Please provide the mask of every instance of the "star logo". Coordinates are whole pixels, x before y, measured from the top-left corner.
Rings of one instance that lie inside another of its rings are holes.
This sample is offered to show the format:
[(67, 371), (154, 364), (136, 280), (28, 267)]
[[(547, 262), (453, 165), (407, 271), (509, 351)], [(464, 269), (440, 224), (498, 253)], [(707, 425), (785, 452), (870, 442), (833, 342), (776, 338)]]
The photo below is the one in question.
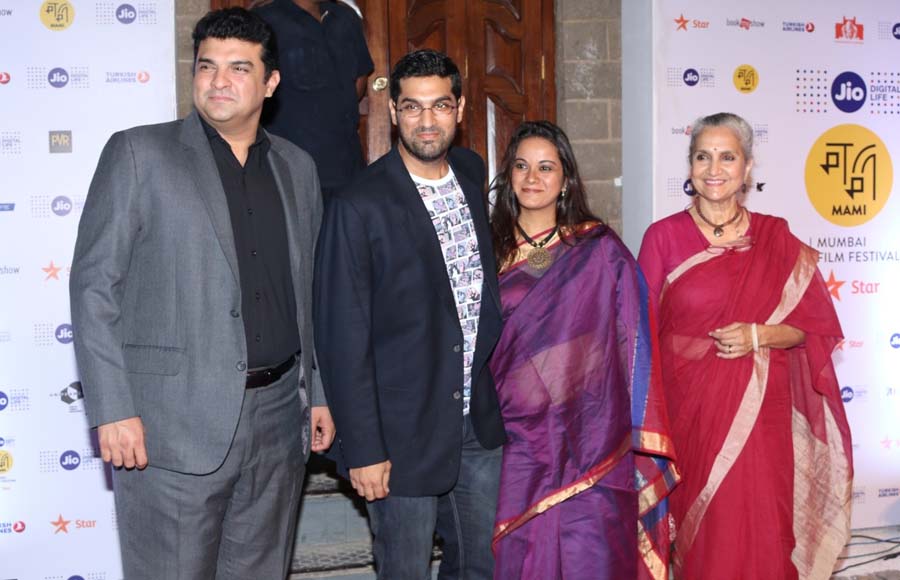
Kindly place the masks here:
[(680, 30), (687, 30), (687, 27), (688, 19), (685, 19), (682, 12), (679, 18), (674, 20), (674, 22), (678, 25), (675, 31)]
[(68, 525), (70, 524), (70, 520), (65, 520), (60, 513), (56, 521), (51, 521), (50, 524), (56, 527), (54, 534), (57, 534), (61, 532), (68, 534)]
[(828, 279), (826, 280), (827, 288), (829, 292), (832, 296), (839, 301), (841, 300), (839, 291), (841, 287), (845, 284), (845, 281), (840, 281), (836, 279), (833, 270), (831, 270)]
[(40, 269), (47, 274), (44, 281), (47, 281), (51, 279), (59, 280), (59, 273), (62, 268), (55, 266), (53, 261), (51, 260), (49, 266)]

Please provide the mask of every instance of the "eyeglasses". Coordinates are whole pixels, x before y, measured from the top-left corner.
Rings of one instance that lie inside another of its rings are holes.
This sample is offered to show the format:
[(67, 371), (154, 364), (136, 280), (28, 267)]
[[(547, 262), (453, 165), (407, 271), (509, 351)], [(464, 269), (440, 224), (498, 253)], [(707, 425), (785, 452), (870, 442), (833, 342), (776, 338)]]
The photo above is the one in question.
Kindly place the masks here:
[(397, 108), (398, 112), (403, 116), (410, 119), (415, 119), (421, 116), (426, 110), (430, 110), (435, 116), (444, 117), (451, 115), (457, 106), (444, 101), (441, 101), (429, 107), (424, 107), (417, 103), (409, 103)]

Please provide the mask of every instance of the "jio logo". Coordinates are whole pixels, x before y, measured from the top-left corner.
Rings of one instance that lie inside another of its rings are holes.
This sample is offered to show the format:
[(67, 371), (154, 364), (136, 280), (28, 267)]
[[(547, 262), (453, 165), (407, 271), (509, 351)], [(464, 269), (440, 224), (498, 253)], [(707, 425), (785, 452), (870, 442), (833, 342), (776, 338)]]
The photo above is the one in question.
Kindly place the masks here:
[(683, 184), (683, 191), (686, 195), (691, 196), (695, 195), (695, 191), (691, 180), (687, 179)]
[(67, 71), (62, 68), (58, 67), (52, 69), (48, 74), (48, 83), (55, 88), (62, 88), (68, 83), (69, 79)]
[(842, 111), (847, 113), (851, 113), (860, 109), (865, 102), (867, 93), (865, 84), (862, 78), (856, 73), (849, 71), (845, 71), (836, 77), (831, 88), (831, 93), (834, 104)]
[(71, 450), (67, 450), (61, 455), (59, 461), (61, 467), (68, 471), (74, 470), (80, 465), (81, 461), (80, 455), (76, 452)]
[[(891, 336), (890, 343), (891, 347), (896, 349), (900, 349), (900, 333), (896, 333)], [(1, 396), (3, 394), (1, 393), (0, 393)], [(0, 407), (1, 410), (3, 408), (1, 407)]]
[(57, 196), (52, 202), (51, 209), (56, 216), (64, 216), (70, 213), (72, 209), (72, 202), (67, 196)]
[(63, 344), (68, 344), (73, 342), (74, 336), (73, 327), (69, 324), (63, 324), (58, 326), (55, 332), (55, 337), (57, 341)]
[(854, 396), (854, 390), (848, 386), (841, 389), (841, 397), (843, 402), (846, 403), (850, 402)]
[(132, 5), (128, 4), (122, 4), (117, 8), (116, 13), (116, 17), (119, 22), (123, 24), (130, 24), (135, 21), (137, 14), (135, 9)]
[(4, 410), (8, 405), (9, 401), (8, 397), (5, 392), (0, 391), (0, 411)]
[(896, 23), (893, 27), (892, 32), (894, 38), (900, 40), (900, 23)]
[(697, 85), (700, 79), (699, 72), (692, 68), (684, 70), (683, 79), (684, 83), (689, 86), (693, 86)]

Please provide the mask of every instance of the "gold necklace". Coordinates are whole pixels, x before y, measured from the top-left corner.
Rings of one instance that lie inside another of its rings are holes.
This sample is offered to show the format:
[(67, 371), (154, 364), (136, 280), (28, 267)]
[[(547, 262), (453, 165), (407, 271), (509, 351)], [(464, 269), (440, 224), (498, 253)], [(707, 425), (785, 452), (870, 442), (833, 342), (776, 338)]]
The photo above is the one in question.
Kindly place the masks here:
[(538, 242), (529, 237), (522, 227), (517, 222), (516, 226), (523, 238), (532, 248), (527, 257), (527, 261), (530, 266), (537, 270), (543, 270), (547, 268), (552, 264), (553, 258), (549, 251), (545, 247), (558, 231), (558, 224), (554, 226), (550, 233), (540, 241)]

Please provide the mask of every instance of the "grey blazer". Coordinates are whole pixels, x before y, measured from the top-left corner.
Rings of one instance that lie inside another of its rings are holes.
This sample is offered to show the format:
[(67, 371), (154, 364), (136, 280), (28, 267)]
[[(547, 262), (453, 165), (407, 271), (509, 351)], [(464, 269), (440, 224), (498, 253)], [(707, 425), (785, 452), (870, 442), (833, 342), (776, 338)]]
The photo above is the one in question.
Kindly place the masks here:
[[(70, 281), (70, 294), (76, 356), (92, 427), (138, 415), (144, 422), (148, 455), (152, 465), (185, 473), (209, 474), (223, 462), (235, 432), (243, 400), (247, 354), (235, 247), (226, 198), (209, 144), (196, 111), (181, 121), (138, 127), (114, 134), (104, 148), (90, 187), (79, 226)], [(302, 351), (301, 400), (306, 401), (305, 385), (309, 386), (312, 405), (326, 404), (315, 362), (311, 306), (314, 246), (320, 226), (322, 207), (315, 165), (307, 154), (284, 139), (269, 134), (271, 146), (268, 156), (284, 206)]]

